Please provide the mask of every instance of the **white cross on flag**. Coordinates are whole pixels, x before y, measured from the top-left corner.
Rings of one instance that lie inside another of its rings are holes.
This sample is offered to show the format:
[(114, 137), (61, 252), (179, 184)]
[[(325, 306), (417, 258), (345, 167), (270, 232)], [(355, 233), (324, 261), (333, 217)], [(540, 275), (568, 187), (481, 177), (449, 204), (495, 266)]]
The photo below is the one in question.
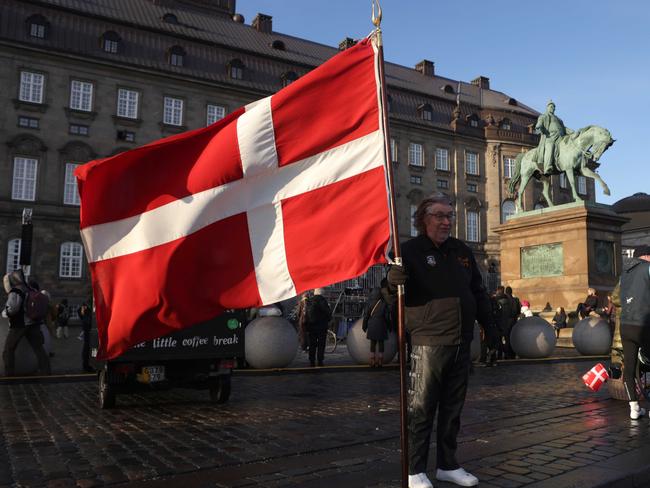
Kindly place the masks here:
[(304, 291), (358, 276), (374, 263), (383, 262), (389, 237), (389, 225), (383, 126), (381, 117), (377, 51), (369, 38), (340, 54), (272, 96), (246, 106), (213, 125), (165, 139), (78, 168), (76, 172), (81, 199), (81, 232), (92, 276), (101, 358), (114, 358), (133, 345), (212, 318), (225, 309), (254, 307), (281, 301)]

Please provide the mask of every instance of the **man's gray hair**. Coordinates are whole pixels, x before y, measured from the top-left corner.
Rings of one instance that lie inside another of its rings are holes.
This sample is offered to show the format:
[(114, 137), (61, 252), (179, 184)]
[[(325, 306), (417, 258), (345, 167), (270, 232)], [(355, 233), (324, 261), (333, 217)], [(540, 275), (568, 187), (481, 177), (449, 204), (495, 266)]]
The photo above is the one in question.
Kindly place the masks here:
[(424, 221), (426, 215), (430, 207), (436, 204), (440, 204), (453, 206), (453, 201), (449, 196), (441, 192), (435, 192), (425, 198), (424, 198), (418, 206), (414, 216), (414, 223), (419, 235), (424, 235), (426, 232)]

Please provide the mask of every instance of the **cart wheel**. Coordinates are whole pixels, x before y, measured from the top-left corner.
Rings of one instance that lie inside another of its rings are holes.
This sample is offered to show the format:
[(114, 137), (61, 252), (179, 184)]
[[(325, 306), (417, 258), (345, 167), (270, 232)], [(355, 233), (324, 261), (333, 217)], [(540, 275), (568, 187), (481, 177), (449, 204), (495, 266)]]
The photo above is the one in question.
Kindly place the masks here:
[(328, 330), (327, 332), (326, 341), (325, 352), (329, 353), (333, 353), (336, 349), (337, 345), (337, 337), (333, 330)]
[(114, 387), (108, 383), (106, 377), (107, 373), (107, 369), (102, 369), (99, 374), (99, 405), (101, 409), (109, 409), (114, 407), (116, 402), (116, 395)]
[(210, 381), (209, 388), (210, 398), (213, 402), (218, 403), (226, 403), (229, 398), (231, 390), (231, 375), (220, 375)]

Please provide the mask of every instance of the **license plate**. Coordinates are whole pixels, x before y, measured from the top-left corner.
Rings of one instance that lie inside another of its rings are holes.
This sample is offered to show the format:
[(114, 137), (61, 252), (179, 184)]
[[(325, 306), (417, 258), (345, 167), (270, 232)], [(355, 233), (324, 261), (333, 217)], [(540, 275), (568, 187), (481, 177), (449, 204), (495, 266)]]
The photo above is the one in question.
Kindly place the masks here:
[(149, 366), (142, 368), (142, 379), (144, 383), (151, 383), (163, 381), (165, 378), (165, 366)]

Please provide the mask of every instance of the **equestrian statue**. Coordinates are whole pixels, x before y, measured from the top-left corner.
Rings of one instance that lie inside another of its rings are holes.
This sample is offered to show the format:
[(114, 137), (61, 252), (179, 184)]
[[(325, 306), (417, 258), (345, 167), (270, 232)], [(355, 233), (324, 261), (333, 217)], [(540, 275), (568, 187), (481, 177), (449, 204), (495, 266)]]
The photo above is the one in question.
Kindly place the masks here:
[(608, 130), (598, 126), (591, 125), (576, 131), (566, 128), (561, 119), (555, 115), (555, 104), (549, 100), (546, 111), (538, 117), (535, 129), (540, 135), (540, 141), (537, 147), (517, 156), (513, 175), (509, 184), (509, 192), (513, 195), (517, 194), (516, 203), (517, 212), (522, 212), (522, 195), (532, 176), (539, 179), (543, 182), (543, 195), (549, 207), (554, 206), (549, 193), (551, 175), (565, 173), (571, 189), (574, 201), (581, 199), (576, 190), (576, 175), (594, 178), (600, 183), (606, 196), (610, 194), (608, 186), (594, 170), (599, 166), (599, 157), (615, 142)]

